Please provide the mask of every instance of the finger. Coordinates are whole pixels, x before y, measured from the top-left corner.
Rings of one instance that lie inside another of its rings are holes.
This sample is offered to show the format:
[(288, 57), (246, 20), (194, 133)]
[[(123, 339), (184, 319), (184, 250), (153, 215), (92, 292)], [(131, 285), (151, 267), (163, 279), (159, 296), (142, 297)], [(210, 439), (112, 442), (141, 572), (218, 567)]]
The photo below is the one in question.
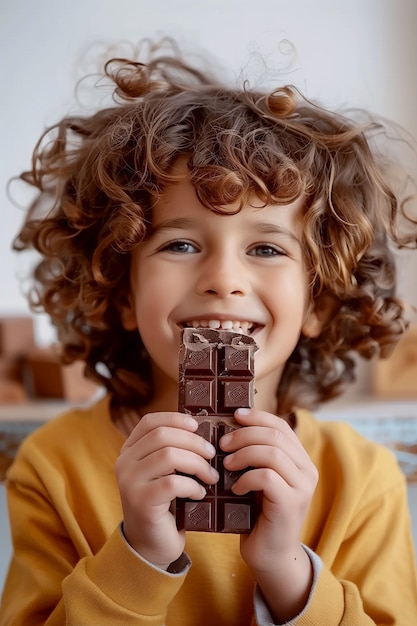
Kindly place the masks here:
[(149, 413), (142, 416), (140, 420), (125, 442), (122, 448), (127, 448), (134, 445), (137, 441), (153, 430), (160, 427), (168, 427), (181, 429), (194, 432), (198, 429), (198, 422), (192, 416), (176, 412), (158, 412), (156, 413)]
[(267, 468), (260, 468), (258, 469), (252, 469), (242, 474), (232, 487), (232, 491), (237, 495), (243, 495), (251, 491), (257, 491), (262, 492), (268, 499), (272, 501), (276, 500), (277, 490), (282, 491), (283, 488), (287, 490), (291, 489), (287, 482), (277, 473)]
[[(288, 450), (292, 449), (300, 454), (300, 466), (304, 466), (305, 463), (309, 463), (310, 457), (302, 445), (296, 433), (289, 423), (282, 418), (267, 412), (253, 409), (238, 409), (235, 413), (235, 419), (244, 426), (257, 427), (263, 427), (273, 429), (267, 434), (268, 442), (260, 440), (256, 443), (269, 443), (273, 442), (284, 447)], [(238, 429), (230, 433), (230, 439), (226, 434), (221, 440), (223, 449), (224, 442), (228, 440), (227, 447), (236, 438), (244, 437), (248, 434), (246, 429)]]
[(281, 475), (268, 468), (264, 468), (251, 469), (241, 475), (232, 487), (232, 491), (238, 496), (243, 495), (251, 491), (262, 493), (270, 503), (280, 503), (281, 508), (289, 505), (291, 507), (296, 506), (297, 503), (303, 506), (311, 501), (317, 483), (314, 474), (303, 476), (299, 483), (295, 488), (289, 484)]
[(187, 450), (170, 447), (165, 447), (154, 452), (139, 462), (137, 472), (140, 477), (141, 482), (151, 481), (158, 478), (176, 473), (188, 474), (196, 477), (206, 484), (214, 484), (218, 481), (219, 477), (217, 470), (213, 467), (203, 458), (200, 455)]
[(288, 437), (298, 439), (293, 429), (287, 421), (283, 418), (268, 412), (255, 409), (241, 408), (235, 411), (234, 416), (237, 422), (246, 426), (250, 425), (255, 426), (264, 426), (273, 428), (277, 428), (288, 434)]
[(205, 497), (206, 493), (205, 487), (191, 477), (178, 474), (172, 474), (160, 478), (148, 484), (146, 488), (142, 491), (142, 496), (151, 507), (155, 507), (169, 504), (176, 498), (189, 498), (195, 500), (200, 500)]
[(248, 426), (236, 430), (223, 436), (219, 443), (221, 448), (226, 452), (233, 452), (251, 446), (264, 446), (278, 449), (284, 451), (293, 461), (298, 468), (302, 469), (309, 464), (310, 458), (298, 439), (289, 438), (287, 432), (279, 429), (261, 426)]
[(176, 448), (191, 451), (201, 456), (206, 459), (210, 459), (215, 456), (216, 450), (212, 444), (199, 435), (181, 428), (175, 428), (163, 425), (156, 428), (147, 433), (133, 445), (129, 449), (129, 453), (137, 460), (145, 458), (158, 450), (166, 448)]
[(292, 447), (299, 447), (300, 443), (289, 437), (287, 432), (275, 426), (274, 427), (259, 425), (247, 426), (243, 428), (238, 428), (224, 435), (220, 440), (220, 444), (223, 450), (230, 451), (252, 444), (260, 444), (276, 446), (285, 448)]
[(248, 467), (255, 468), (264, 468), (272, 471), (277, 474), (291, 487), (295, 487), (298, 483), (302, 474), (292, 458), (286, 452), (280, 448), (270, 446), (258, 445), (254, 445), (239, 450), (225, 457), (223, 461), (225, 468), (229, 471), (236, 471), (243, 470)]

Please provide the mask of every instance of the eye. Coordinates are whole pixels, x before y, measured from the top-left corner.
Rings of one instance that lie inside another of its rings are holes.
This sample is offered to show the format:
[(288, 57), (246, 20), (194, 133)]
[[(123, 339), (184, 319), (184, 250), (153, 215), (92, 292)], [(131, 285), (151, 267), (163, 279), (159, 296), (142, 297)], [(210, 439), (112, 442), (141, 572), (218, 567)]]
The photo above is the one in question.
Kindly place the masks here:
[(281, 249), (271, 245), (267, 244), (260, 244), (255, 246), (249, 251), (249, 255), (254, 256), (265, 257), (269, 257), (283, 255), (285, 254)]
[(168, 243), (164, 245), (161, 249), (161, 251), (165, 251), (172, 252), (178, 254), (188, 254), (197, 252), (197, 248), (191, 243), (186, 241), (180, 240), (176, 240)]

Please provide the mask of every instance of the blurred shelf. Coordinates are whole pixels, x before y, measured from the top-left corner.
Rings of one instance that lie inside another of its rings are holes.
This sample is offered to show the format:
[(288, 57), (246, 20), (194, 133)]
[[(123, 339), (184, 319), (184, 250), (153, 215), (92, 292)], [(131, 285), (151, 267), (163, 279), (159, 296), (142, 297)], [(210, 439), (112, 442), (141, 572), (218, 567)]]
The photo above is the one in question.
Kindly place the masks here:
[(361, 434), (371, 440), (382, 444), (391, 449), (396, 456), (399, 463), (409, 482), (417, 484), (417, 400), (400, 400), (363, 397), (347, 402), (341, 400), (324, 405), (315, 414), (320, 420), (342, 421), (348, 423)]
[(43, 422), (53, 418), (64, 411), (70, 406), (67, 402), (58, 400), (43, 401), (39, 400), (21, 404), (16, 404), (0, 405), (0, 424), (6, 422)]

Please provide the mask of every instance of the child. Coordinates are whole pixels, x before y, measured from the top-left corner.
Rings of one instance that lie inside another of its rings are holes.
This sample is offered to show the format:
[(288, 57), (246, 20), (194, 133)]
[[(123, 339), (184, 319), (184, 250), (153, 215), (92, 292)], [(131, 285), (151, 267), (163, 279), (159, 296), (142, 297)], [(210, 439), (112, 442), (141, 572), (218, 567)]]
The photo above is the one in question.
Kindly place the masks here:
[[(45, 425), (25, 440), (8, 475), (7, 487), (14, 552), (3, 595), (0, 625), (113, 625), (193, 626), (273, 624), (367, 626), (371, 624), (411, 626), (417, 615), (417, 582), (404, 477), (389, 450), (363, 439), (345, 424), (317, 422), (309, 410), (340, 393), (354, 375), (353, 352), (367, 358), (388, 352), (406, 328), (404, 306), (395, 296), (395, 275), (391, 244), (415, 246), (417, 231), (366, 138), (378, 129), (364, 126), (307, 102), (290, 86), (268, 93), (226, 87), (185, 63), (178, 55), (158, 56), (158, 47), (146, 64), (122, 59), (109, 60), (104, 71), (115, 83), (115, 103), (91, 116), (69, 116), (44, 134), (35, 150), (32, 169), (21, 178), (39, 191), (14, 244), (17, 251), (34, 248), (41, 253), (30, 297), (33, 308), (47, 311), (57, 329), (66, 361), (84, 360), (87, 374), (107, 388), (107, 395), (89, 408), (73, 410)], [(260, 492), (262, 507), (252, 533), (243, 535), (178, 531), (169, 507), (175, 497), (204, 498), (202, 483), (213, 484), (219, 477), (209, 464), (215, 450), (196, 433), (197, 420), (177, 411), (179, 339), (182, 327), (233, 327), (253, 336), (257, 344), (255, 408), (235, 412), (241, 428), (221, 439), (227, 470), (251, 468), (234, 483), (234, 493)], [(399, 232), (399, 219), (410, 227)]]

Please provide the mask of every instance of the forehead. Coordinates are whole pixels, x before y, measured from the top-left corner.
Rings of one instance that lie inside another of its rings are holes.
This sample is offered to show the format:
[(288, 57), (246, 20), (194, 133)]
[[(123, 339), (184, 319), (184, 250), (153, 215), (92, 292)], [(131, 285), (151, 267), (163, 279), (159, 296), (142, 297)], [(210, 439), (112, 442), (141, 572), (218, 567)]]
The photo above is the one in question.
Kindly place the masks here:
[(152, 210), (152, 224), (154, 225), (168, 218), (187, 216), (193, 213), (199, 213), (203, 215), (210, 214), (222, 218), (226, 216), (239, 215), (245, 219), (264, 220), (267, 214), (276, 218), (286, 220), (290, 218), (300, 220), (305, 213), (305, 198), (302, 194), (294, 202), (266, 204), (253, 192), (246, 200), (242, 198), (226, 204), (214, 205), (210, 208), (199, 199), (198, 191), (192, 182), (186, 159), (182, 158), (177, 161), (172, 170), (173, 174), (177, 177), (176, 181), (168, 185), (153, 205)]

